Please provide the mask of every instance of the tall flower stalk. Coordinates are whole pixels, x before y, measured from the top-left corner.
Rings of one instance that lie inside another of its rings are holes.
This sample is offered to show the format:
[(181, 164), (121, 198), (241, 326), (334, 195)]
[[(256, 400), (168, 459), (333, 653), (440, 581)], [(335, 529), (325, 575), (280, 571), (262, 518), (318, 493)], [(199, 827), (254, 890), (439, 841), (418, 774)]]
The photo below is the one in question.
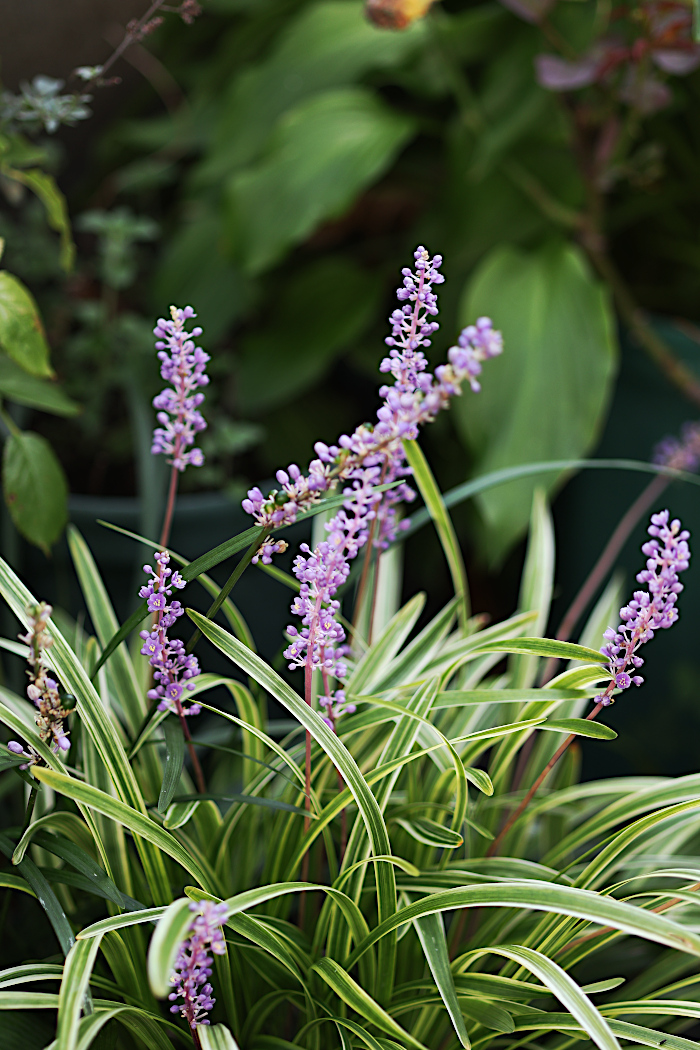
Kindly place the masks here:
[(187, 743), (199, 792), (204, 793), (206, 789), (202, 770), (190, 733), (186, 718), (200, 713), (201, 709), (197, 703), (188, 700), (187, 693), (194, 689), (194, 680), (200, 673), (197, 658), (187, 653), (182, 640), (169, 638), (168, 631), (185, 612), (179, 600), (168, 601), (175, 589), (180, 590), (187, 586), (179, 572), (169, 568), (170, 555), (162, 551), (155, 554), (156, 569), (146, 563), (143, 570), (152, 577), (139, 591), (139, 596), (147, 601), (149, 610), (155, 617), (150, 631), (139, 632), (143, 642), (141, 654), (147, 657), (154, 670), (153, 677), (156, 684), (148, 691), (148, 699), (158, 702), (158, 710), (177, 714)]
[(151, 453), (156, 454), (162, 453), (170, 457), (171, 471), (164, 521), (159, 543), (161, 547), (166, 547), (170, 535), (179, 475), (189, 466), (201, 466), (205, 462), (201, 449), (193, 447), (198, 433), (206, 429), (207, 424), (199, 411), (205, 395), (197, 390), (210, 382), (205, 370), (210, 357), (194, 342), (202, 333), (201, 327), (195, 327), (190, 334), (186, 328), (186, 322), (197, 316), (191, 306), (180, 309), (172, 306), (170, 320), (160, 318), (153, 332), (159, 340), (155, 343), (161, 363), (161, 377), (172, 386), (166, 388), (153, 399), (159, 425), (154, 431)]
[[(603, 633), (606, 643), (601, 651), (608, 659), (609, 681), (604, 691), (595, 697), (595, 707), (586, 718), (593, 721), (603, 708), (614, 703), (615, 690), (623, 691), (643, 684), (643, 678), (636, 673), (645, 662), (639, 655), (640, 647), (652, 639), (656, 631), (670, 628), (678, 619), (677, 599), (683, 588), (678, 575), (689, 567), (690, 551), (688, 546), (689, 532), (683, 529), (678, 519), (671, 520), (668, 509), (652, 515), (648, 531), (651, 538), (641, 548), (647, 559), (645, 568), (637, 574), (636, 581), (647, 585), (648, 589), (635, 591), (629, 603), (620, 610), (621, 623), (616, 630), (609, 628)], [(571, 734), (554, 754), (489, 847), (487, 857), (496, 853), (507, 833), (526, 809), (534, 795), (576, 736)]]
[(170, 1008), (170, 1013), (179, 1014), (185, 1018), (191, 1030), (197, 1047), (201, 1046), (197, 1030), (199, 1026), (211, 1024), (207, 1015), (217, 1001), (212, 996), (213, 989), (209, 979), (212, 974), (212, 959), (210, 952), (220, 955), (226, 954), (226, 945), (221, 926), (228, 914), (227, 904), (204, 900), (198, 903), (193, 902), (189, 905), (193, 918), (185, 940), (181, 944), (171, 979), (175, 989), (168, 997), (173, 1004)]
[[(64, 722), (74, 707), (75, 699), (67, 694), (62, 695), (46, 655), (54, 643), (48, 632), (48, 622), (53, 611), (49, 604), (43, 602), (28, 608), (27, 615), (29, 626), (27, 633), (18, 637), (30, 648), (27, 657), (29, 682), (26, 693), (37, 709), (36, 723), (41, 741), (47, 743), (55, 754), (68, 753), (70, 742)], [(43, 760), (36, 750), (29, 745), (26, 750), (19, 742), (12, 740), (6, 745), (12, 753), (26, 758), (27, 762), (19, 768), (24, 769), (31, 765), (43, 764)]]
[[(319, 442), (313, 447), (317, 455), (304, 475), (295, 463), (276, 474), (280, 488), (265, 497), (258, 488), (250, 489), (242, 507), (267, 529), (293, 523), (301, 509), (315, 502), (336, 483), (345, 482), (343, 507), (325, 527), (329, 537), (312, 550), (305, 543), (294, 562), (294, 573), (302, 585), (291, 611), (301, 618), (302, 627), (288, 626), (290, 643), (284, 654), (291, 669), (304, 668), (304, 698), (311, 707), (314, 669), (322, 673), (324, 721), (335, 731), (338, 717), (351, 710), (342, 687), (347, 671), (345, 633), (337, 618), (341, 606), (335, 595), (348, 576), (351, 562), (363, 548), (387, 548), (403, 528), (398, 516), (398, 503), (416, 496), (404, 479), (412, 473), (406, 461), (403, 441), (416, 439), (421, 425), (432, 420), (460, 392), (465, 381), (476, 391), (483, 361), (502, 352), (502, 338), (487, 317), (462, 330), (457, 345), (448, 350), (448, 361), (431, 373), (422, 347), (428, 347), (437, 326), (437, 296), (432, 287), (443, 282), (441, 255), (432, 258), (421, 245), (414, 254), (414, 269), (404, 268), (402, 286), (396, 291), (400, 305), (389, 317), (392, 330), (386, 342), (391, 349), (380, 365), (380, 372), (392, 375), (394, 382), (379, 389), (383, 401), (374, 424), (362, 424), (350, 435), (342, 434), (334, 446)], [(311, 736), (306, 732), (306, 808), (310, 809), (311, 763)], [(274, 540), (267, 538), (257, 555), (264, 561), (270, 557)], [(398, 481), (393, 489), (378, 493), (377, 486)], [(339, 686), (330, 688), (330, 679), (335, 679)]]

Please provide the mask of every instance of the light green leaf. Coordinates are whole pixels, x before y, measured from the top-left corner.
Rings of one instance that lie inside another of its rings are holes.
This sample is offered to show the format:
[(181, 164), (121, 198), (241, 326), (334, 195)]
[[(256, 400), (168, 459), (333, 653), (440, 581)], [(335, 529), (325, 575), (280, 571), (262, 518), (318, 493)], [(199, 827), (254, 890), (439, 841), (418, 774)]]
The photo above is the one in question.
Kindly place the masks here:
[(507, 907), (522, 908), (581, 918), (600, 925), (607, 925), (626, 933), (639, 936), (658, 943), (700, 956), (700, 936), (662, 915), (655, 914), (607, 896), (579, 888), (524, 881), (517, 883), (504, 882), (496, 885), (475, 885), (450, 889), (436, 893), (408, 905), (374, 928), (367, 939), (353, 951), (346, 963), (350, 970), (360, 956), (387, 933), (423, 915), (466, 907)]
[(459, 1004), (463, 1013), (473, 1020), (489, 1029), (506, 1034), (512, 1033), (515, 1029), (513, 1018), (505, 1009), (487, 1001), (480, 1001), (469, 997), (460, 997)]
[(81, 1011), (84, 1005), (89, 983), (97, 952), (102, 938), (98, 936), (87, 941), (76, 941), (65, 961), (63, 977), (59, 994), (56, 1050), (76, 1050)]
[(368, 1022), (400, 1040), (402, 1045), (410, 1046), (418, 1050), (425, 1050), (424, 1046), (398, 1025), (346, 971), (333, 959), (323, 958), (313, 968), (342, 1000)]
[(468, 955), (473, 957), (493, 953), (512, 960), (525, 967), (544, 984), (549, 988), (601, 1050), (620, 1050), (619, 1045), (608, 1023), (572, 978), (556, 963), (543, 954), (532, 949), (520, 946), (509, 945), (480, 949)]
[[(518, 604), (518, 612), (536, 611), (537, 617), (531, 626), (533, 634), (539, 636), (545, 632), (548, 620), (554, 580), (555, 552), (554, 527), (543, 490), (537, 486), (533, 496), (529, 539)], [(515, 688), (532, 686), (537, 675), (538, 661), (534, 656), (513, 655), (508, 665), (511, 686)]]
[(57, 1009), (59, 998), (58, 994), (52, 993), (26, 992), (14, 992), (1, 991), (0, 996), (0, 1010), (24, 1010), (47, 1009)]
[[(495, 377), (484, 376), (482, 392), (474, 399), (457, 399), (454, 408), (456, 422), (477, 459), (478, 474), (555, 456), (581, 456), (598, 436), (608, 404), (617, 359), (613, 316), (608, 295), (591, 276), (581, 251), (567, 242), (553, 242), (529, 254), (503, 245), (496, 248), (482, 261), (464, 293), (461, 312), (462, 324), (486, 313), (504, 333), (504, 356), (489, 367)], [(533, 489), (533, 483), (524, 479), (478, 497), (478, 502), (484, 517), (483, 544), (493, 561), (499, 560), (525, 527)], [(562, 475), (555, 473), (543, 479), (548, 493), (558, 485)]]
[(400, 33), (389, 33), (368, 23), (360, 0), (324, 0), (304, 6), (280, 34), (268, 58), (249, 67), (232, 83), (221, 110), (221, 118), (211, 156), (206, 159), (197, 176), (204, 181), (218, 184), (235, 168), (251, 162), (266, 144), (272, 128), (283, 113), (303, 100), (331, 88), (354, 83), (368, 70), (392, 67), (410, 55), (424, 40), (426, 27), (418, 21)]
[(34, 375), (50, 377), (54, 374), (50, 364), (48, 345), (36, 304), (30, 292), (18, 278), (6, 271), (0, 271), (0, 348), (26, 371)]
[(67, 272), (72, 271), (76, 249), (72, 237), (66, 201), (52, 176), (40, 169), (19, 170), (5, 168), (3, 173), (22, 183), (34, 192), (41, 201), (45, 209), (49, 225), (61, 235), (60, 262), (63, 269)]
[(455, 849), (462, 845), (464, 840), (462, 835), (428, 818), (414, 818), (410, 820), (403, 818), (395, 818), (395, 822), (415, 840), (429, 846), (446, 849)]
[(465, 566), (456, 534), (438, 486), (422, 450), (416, 441), (404, 441), (403, 445), (407, 461), (412, 470), (415, 481), (437, 531), (447, 561), (458, 606), (461, 627), (464, 632), (470, 613), (470, 603), (469, 590)]
[(346, 687), (349, 693), (357, 695), (372, 690), (376, 681), (381, 678), (386, 668), (398, 652), (415, 625), (425, 605), (425, 594), (419, 592), (397, 612), (380, 636), (360, 659), (347, 681)]
[[(582, 718), (564, 718), (560, 719), (550, 719), (540, 725), (538, 729), (574, 734), (600, 740), (611, 740), (617, 738), (617, 733), (610, 727), (600, 723)], [(546, 698), (545, 692), (542, 698)]]
[(442, 915), (436, 914), (416, 919), (414, 925), (424, 953), (437, 987), (456, 1033), (462, 1046), (469, 1050), (470, 1043), (457, 995), (446, 941)]
[(116, 821), (157, 847), (175, 860), (205, 888), (211, 887), (214, 880), (213, 873), (203, 871), (197, 860), (172, 836), (148, 817), (117, 799), (86, 783), (44, 767), (34, 767), (32, 771), (35, 777), (58, 792), (98, 811), (111, 819)]
[[(573, 643), (541, 638), (520, 638), (513, 640), (487, 642), (475, 645), (475, 651), (482, 652), (507, 652), (533, 654), (539, 656), (578, 660), (589, 662), (594, 661), (601, 664), (607, 664), (608, 658), (598, 651)], [(539, 699), (547, 699), (547, 695), (543, 694)]]
[(166, 911), (166, 906), (160, 906), (155, 908), (145, 909), (120, 915), (112, 916), (86, 927), (78, 933), (77, 940), (84, 940), (123, 928), (148, 922), (155, 923)]
[(374, 92), (357, 87), (329, 91), (302, 102), (281, 119), (266, 154), (257, 164), (234, 175), (228, 185), (230, 233), (247, 271), (254, 275), (270, 267), (293, 245), (303, 240), (324, 220), (341, 214), (359, 192), (383, 173), (414, 132), (412, 119), (390, 109)]
[(67, 520), (67, 503), (68, 487), (64, 472), (50, 445), (43, 437), (32, 432), (19, 432), (10, 434), (5, 443), (3, 454), (2, 477), (4, 497), (13, 522), (20, 533), (28, 540), (48, 553), (49, 548), (61, 536)]
[(149, 982), (154, 995), (158, 998), (164, 998), (172, 989), (170, 979), (180, 947), (193, 920), (193, 913), (190, 907), (190, 899), (180, 898), (172, 903), (160, 917), (150, 942), (147, 965)]
[(239, 1050), (238, 1045), (230, 1031), (225, 1025), (221, 1024), (200, 1026), (198, 1033), (202, 1050)]
[(0, 395), (11, 401), (59, 416), (73, 416), (80, 412), (80, 406), (70, 398), (55, 381), (42, 377), (30, 374), (8, 356), (0, 353)]
[(10, 968), (0, 971), (0, 989), (11, 987), (21, 984), (35, 981), (54, 980), (62, 980), (63, 967), (55, 964), (37, 963), (31, 963)]

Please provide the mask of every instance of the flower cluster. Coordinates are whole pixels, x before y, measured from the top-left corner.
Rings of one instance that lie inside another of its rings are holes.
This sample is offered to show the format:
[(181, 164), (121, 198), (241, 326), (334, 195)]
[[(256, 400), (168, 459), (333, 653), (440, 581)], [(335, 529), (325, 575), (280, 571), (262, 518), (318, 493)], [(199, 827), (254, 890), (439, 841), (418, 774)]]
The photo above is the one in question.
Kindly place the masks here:
[(22, 83), (20, 93), (16, 94), (5, 90), (0, 95), (0, 119), (6, 130), (36, 133), (43, 130), (50, 134), (55, 133), (61, 125), (73, 126), (79, 121), (89, 118), (92, 114), (88, 106), (93, 97), (86, 94), (60, 93), (66, 82), (46, 75), (36, 75), (31, 84)]
[(201, 466), (205, 460), (201, 449), (193, 447), (197, 433), (206, 429), (207, 424), (198, 409), (204, 399), (204, 393), (194, 391), (210, 382), (204, 370), (210, 358), (200, 347), (195, 346), (194, 340), (202, 334), (202, 329), (196, 326), (190, 334), (185, 327), (186, 321), (197, 316), (191, 306), (180, 309), (171, 306), (171, 320), (159, 319), (153, 333), (159, 338), (155, 345), (161, 362), (161, 377), (171, 385), (154, 398), (153, 404), (156, 409), (159, 426), (153, 432), (152, 454), (164, 453), (172, 458), (168, 461), (178, 470), (183, 472), (188, 465)]
[(628, 605), (620, 610), (621, 623), (616, 631), (609, 627), (604, 634), (607, 643), (600, 651), (609, 658), (610, 682), (605, 692), (595, 698), (595, 702), (607, 706), (613, 703), (612, 694), (615, 688), (625, 690), (633, 684), (640, 686), (643, 682), (642, 676), (629, 674), (629, 670), (639, 670), (645, 661), (636, 653), (640, 646), (653, 638), (656, 630), (670, 628), (678, 618), (676, 603), (678, 595), (683, 589), (677, 574), (688, 568), (690, 555), (688, 544), (689, 532), (682, 529), (678, 518), (669, 522), (669, 510), (652, 515), (648, 533), (652, 538), (641, 547), (647, 558), (646, 568), (637, 574), (637, 582), (648, 585), (648, 591), (642, 590), (636, 591)]
[[(431, 258), (423, 246), (414, 252), (415, 270), (403, 269), (403, 285), (397, 291), (397, 297), (403, 305), (391, 314), (392, 335), (385, 340), (392, 350), (380, 365), (380, 371), (392, 373), (395, 383), (379, 388), (383, 400), (374, 425), (362, 424), (350, 435), (341, 435), (336, 444), (329, 446), (319, 441), (314, 447), (317, 458), (311, 462), (305, 476), (295, 463), (275, 475), (281, 487), (265, 497), (259, 488), (250, 489), (242, 505), (258, 524), (269, 529), (292, 524), (302, 509), (315, 502), (338, 480), (351, 482), (348, 498), (368, 489), (368, 482), (387, 484), (409, 474), (402, 447), (402, 440), (416, 438), (419, 426), (430, 421), (459, 393), (465, 380), (478, 391), (477, 377), (483, 361), (500, 353), (503, 340), (487, 318), (480, 318), (476, 325), (465, 328), (448, 354), (448, 363), (437, 368), (434, 377), (427, 369), (427, 361), (419, 347), (430, 345), (430, 337), (438, 327), (436, 322), (428, 319), (437, 315), (437, 298), (431, 287), (442, 282), (440, 255)], [(385, 495), (386, 519), (376, 531), (372, 541), (379, 547), (386, 547), (395, 536), (397, 525), (391, 507), (401, 500), (413, 498), (410, 489), (403, 484)], [(366, 468), (371, 474), (358, 475), (360, 468)]]
[(680, 440), (672, 436), (668, 436), (658, 443), (653, 452), (653, 463), (695, 473), (700, 466), (700, 423), (686, 423), (682, 428)]
[(142, 655), (147, 656), (154, 669), (153, 677), (158, 684), (147, 693), (149, 699), (158, 701), (158, 711), (170, 710), (178, 714), (191, 715), (200, 714), (201, 708), (196, 702), (185, 708), (186, 692), (194, 689), (193, 679), (200, 674), (197, 658), (186, 653), (184, 643), (180, 640), (169, 638), (167, 632), (185, 611), (178, 600), (168, 601), (173, 592), (173, 588), (180, 590), (187, 585), (179, 572), (169, 569), (170, 556), (166, 551), (155, 553), (156, 570), (146, 563), (143, 570), (152, 577), (139, 591), (139, 596), (147, 600), (149, 612), (156, 614), (151, 631), (142, 630), (139, 635), (143, 640)]
[[(302, 628), (288, 627), (290, 643), (284, 654), (291, 668), (310, 666), (323, 674), (325, 719), (333, 729), (341, 712), (355, 709), (347, 703), (341, 685), (346, 674), (345, 632), (336, 619), (341, 604), (333, 597), (349, 575), (349, 563), (368, 542), (385, 550), (403, 527), (396, 512), (399, 502), (413, 499), (416, 493), (402, 480), (412, 473), (406, 463), (403, 441), (417, 438), (419, 425), (432, 420), (468, 382), (476, 391), (483, 361), (502, 352), (502, 338), (487, 317), (463, 330), (456, 345), (448, 351), (448, 362), (431, 374), (423, 350), (436, 330), (437, 298), (432, 286), (443, 282), (440, 256), (431, 257), (422, 246), (415, 251), (415, 270), (405, 269), (397, 297), (402, 306), (391, 314), (392, 333), (386, 340), (390, 354), (381, 362), (380, 371), (392, 375), (394, 382), (379, 389), (383, 402), (374, 425), (362, 424), (350, 435), (342, 435), (333, 447), (320, 442), (314, 445), (318, 458), (311, 463), (307, 477), (294, 465), (276, 475), (282, 489), (265, 498), (258, 488), (250, 491), (242, 506), (264, 527), (292, 523), (301, 507), (314, 501), (337, 480), (346, 481), (344, 506), (325, 526), (329, 536), (313, 551), (305, 543), (294, 563), (294, 572), (301, 584), (300, 593), (292, 605), (292, 612), (302, 619)], [(264, 561), (270, 550), (268, 539), (258, 553)], [(341, 686), (334, 694), (328, 685), (332, 676)], [(393, 483), (393, 487), (382, 494), (377, 487)]]
[(221, 955), (227, 951), (221, 926), (228, 914), (227, 904), (204, 900), (198, 903), (192, 902), (189, 906), (191, 911), (195, 913), (186, 938), (181, 945), (171, 980), (177, 988), (167, 997), (175, 1004), (169, 1008), (171, 1013), (178, 1013), (186, 1019), (191, 1029), (211, 1023), (205, 1016), (213, 1007), (216, 1000), (212, 996), (212, 987), (209, 981), (212, 971), (212, 959), (209, 951)]
[[(58, 684), (47, 664), (46, 653), (54, 643), (48, 633), (48, 623), (53, 610), (46, 602), (28, 608), (29, 629), (25, 635), (20, 635), (18, 639), (28, 645), (29, 653), (27, 658), (30, 668), (27, 672), (31, 683), (27, 686), (27, 694), (39, 710), (36, 721), (41, 741), (50, 744), (53, 753), (66, 752), (71, 748), (68, 734), (63, 724), (75, 705), (75, 698), (68, 694), (61, 695)], [(6, 745), (12, 753), (26, 758), (27, 762), (20, 769), (42, 762), (41, 756), (29, 744), (27, 752), (20, 743), (13, 740)]]
[(539, 55), (536, 61), (538, 79), (541, 85), (553, 91), (571, 91), (597, 83), (612, 87), (620, 101), (644, 113), (654, 113), (671, 102), (671, 91), (661, 78), (650, 71), (650, 63), (663, 74), (686, 75), (700, 66), (700, 45), (694, 42), (692, 34), (693, 13), (690, 6), (676, 0), (650, 0), (633, 6), (627, 10), (631, 15), (625, 24), (618, 19), (617, 32), (595, 42), (585, 54), (573, 61), (547, 54)]

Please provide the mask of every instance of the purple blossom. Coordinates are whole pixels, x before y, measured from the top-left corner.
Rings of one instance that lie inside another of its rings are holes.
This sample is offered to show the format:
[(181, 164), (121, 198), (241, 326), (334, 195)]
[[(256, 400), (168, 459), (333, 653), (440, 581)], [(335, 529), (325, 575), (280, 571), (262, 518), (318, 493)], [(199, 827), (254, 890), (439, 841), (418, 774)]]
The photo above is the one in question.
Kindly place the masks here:
[(186, 321), (197, 316), (191, 306), (180, 309), (171, 306), (171, 320), (159, 319), (153, 333), (159, 338), (155, 345), (161, 362), (161, 377), (173, 387), (165, 389), (153, 399), (159, 425), (154, 431), (151, 453), (155, 454), (164, 453), (172, 458), (168, 461), (178, 470), (183, 472), (188, 465), (201, 466), (205, 457), (199, 448), (192, 448), (197, 433), (204, 430), (207, 425), (198, 408), (204, 400), (204, 393), (194, 391), (210, 382), (204, 370), (211, 357), (194, 344), (194, 340), (202, 334), (202, 329), (196, 326), (190, 334), (185, 327)]
[(667, 436), (659, 442), (653, 451), (652, 457), (653, 463), (695, 473), (700, 466), (700, 423), (687, 423), (682, 427), (680, 440), (673, 436)]
[(195, 715), (200, 713), (201, 707), (194, 702), (185, 708), (183, 701), (188, 700), (186, 693), (194, 689), (194, 680), (200, 673), (197, 658), (186, 653), (184, 644), (181, 640), (169, 638), (167, 632), (185, 611), (178, 600), (168, 601), (175, 589), (182, 590), (186, 584), (180, 573), (169, 568), (170, 555), (164, 551), (155, 553), (156, 571), (148, 563), (143, 567), (145, 572), (150, 574), (151, 578), (139, 591), (139, 596), (147, 600), (149, 610), (155, 613), (155, 620), (151, 631), (144, 630), (139, 633), (144, 643), (140, 651), (154, 668), (153, 677), (157, 684), (147, 694), (149, 699), (158, 701), (158, 711), (170, 710), (178, 714)]
[(637, 574), (637, 582), (648, 585), (648, 591), (640, 590), (635, 592), (629, 604), (620, 610), (621, 623), (616, 631), (609, 627), (604, 634), (607, 643), (600, 651), (609, 658), (608, 668), (611, 679), (606, 691), (595, 698), (595, 702), (607, 706), (613, 703), (612, 694), (615, 687), (625, 691), (632, 684), (639, 686), (644, 682), (641, 676), (628, 674), (630, 669), (639, 670), (645, 661), (636, 654), (640, 646), (653, 638), (657, 630), (670, 628), (678, 618), (676, 603), (678, 595), (683, 589), (677, 574), (688, 568), (690, 555), (688, 544), (689, 532), (682, 529), (678, 518), (669, 523), (669, 510), (651, 515), (651, 523), (647, 531), (652, 538), (641, 547), (647, 558), (646, 568)]
[(189, 906), (194, 916), (186, 938), (181, 945), (171, 980), (177, 989), (167, 996), (175, 1004), (169, 1008), (171, 1013), (179, 1014), (186, 1019), (191, 1029), (210, 1023), (206, 1016), (215, 1004), (209, 979), (212, 973), (212, 960), (210, 952), (223, 956), (227, 950), (221, 927), (228, 915), (227, 904), (204, 900), (198, 903), (192, 902)]
[[(336, 446), (319, 442), (313, 447), (318, 457), (311, 463), (306, 477), (295, 464), (276, 473), (281, 489), (265, 498), (258, 488), (251, 489), (242, 506), (266, 527), (294, 522), (300, 508), (314, 501), (336, 480), (343, 482), (344, 505), (325, 527), (329, 536), (313, 552), (306, 543), (294, 563), (294, 572), (301, 584), (300, 593), (292, 605), (292, 612), (301, 618), (302, 628), (288, 627), (290, 643), (284, 653), (290, 668), (305, 667), (322, 672), (324, 689), (321, 705), (326, 710), (325, 719), (334, 730), (337, 717), (354, 709), (346, 700), (341, 683), (347, 674), (345, 632), (336, 619), (341, 607), (335, 595), (350, 573), (349, 563), (368, 542), (385, 550), (404, 526), (397, 515), (398, 503), (412, 500), (416, 495), (404, 479), (412, 473), (406, 462), (403, 439), (416, 439), (420, 425), (433, 419), (460, 392), (465, 381), (476, 391), (483, 361), (502, 352), (502, 338), (487, 317), (464, 329), (457, 344), (448, 351), (448, 363), (439, 367), (433, 377), (421, 347), (430, 346), (430, 338), (437, 329), (437, 297), (431, 288), (444, 280), (439, 271), (443, 259), (419, 247), (414, 254), (415, 270), (403, 269), (403, 284), (396, 292), (402, 306), (391, 314), (392, 334), (385, 340), (391, 351), (380, 363), (380, 371), (393, 377), (393, 384), (380, 387), (382, 402), (375, 425), (362, 424), (350, 435), (341, 435)], [(263, 559), (272, 551), (267, 538), (256, 556)], [(397, 486), (381, 494), (377, 487), (397, 481)], [(341, 684), (335, 694), (328, 684), (331, 676)]]

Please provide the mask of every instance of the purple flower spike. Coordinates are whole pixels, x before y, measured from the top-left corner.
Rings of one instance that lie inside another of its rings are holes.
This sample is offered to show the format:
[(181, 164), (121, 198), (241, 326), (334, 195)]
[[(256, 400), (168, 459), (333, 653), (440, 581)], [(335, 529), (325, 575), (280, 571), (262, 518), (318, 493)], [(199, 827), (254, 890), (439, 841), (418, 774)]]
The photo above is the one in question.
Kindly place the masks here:
[(652, 458), (654, 463), (694, 473), (700, 466), (700, 422), (685, 423), (681, 431), (681, 439), (671, 436), (665, 437), (654, 449)]
[(159, 319), (153, 333), (159, 338), (155, 345), (161, 362), (161, 377), (173, 387), (164, 389), (153, 401), (160, 426), (154, 430), (151, 453), (156, 454), (163, 453), (171, 457), (169, 461), (177, 470), (184, 471), (188, 465), (201, 466), (205, 460), (201, 449), (193, 448), (197, 433), (206, 429), (207, 424), (198, 409), (204, 399), (204, 393), (195, 393), (198, 387), (208, 385), (209, 379), (205, 372), (206, 364), (211, 358), (193, 341), (202, 334), (202, 329), (196, 326), (190, 334), (185, 327), (186, 321), (197, 316), (191, 306), (181, 309), (171, 307), (171, 320)]
[(144, 571), (150, 574), (152, 578), (139, 590), (139, 596), (147, 600), (149, 609), (157, 614), (151, 631), (144, 630), (139, 633), (144, 643), (140, 651), (154, 668), (153, 677), (157, 684), (147, 694), (150, 700), (158, 700), (158, 710), (169, 710), (177, 714), (196, 715), (202, 709), (197, 705), (184, 706), (188, 698), (183, 694), (194, 687), (192, 680), (200, 674), (197, 658), (186, 654), (183, 641), (170, 639), (167, 632), (184, 613), (184, 609), (178, 600), (170, 600), (174, 588), (181, 590), (186, 584), (180, 573), (169, 568), (170, 555), (165, 551), (154, 554), (157, 570), (144, 564)]
[(628, 605), (620, 610), (621, 623), (616, 631), (609, 627), (604, 634), (607, 643), (600, 651), (609, 658), (608, 668), (611, 680), (605, 692), (595, 697), (595, 702), (607, 706), (613, 703), (612, 694), (616, 687), (622, 690), (643, 684), (643, 677), (627, 673), (632, 669), (639, 669), (645, 661), (636, 654), (640, 646), (654, 637), (655, 630), (670, 628), (678, 620), (677, 597), (684, 587), (679, 581), (678, 574), (688, 568), (690, 556), (688, 544), (689, 532), (682, 529), (678, 518), (669, 523), (669, 510), (652, 515), (648, 532), (653, 538), (642, 545), (642, 552), (647, 556), (646, 568), (637, 574), (637, 582), (648, 585), (648, 591), (637, 590)]
[(228, 915), (228, 905), (205, 900), (198, 903), (192, 902), (189, 906), (194, 916), (186, 938), (181, 945), (171, 980), (177, 989), (167, 996), (175, 1004), (169, 1008), (172, 1013), (179, 1014), (186, 1019), (191, 1029), (210, 1023), (206, 1016), (215, 1004), (209, 979), (212, 973), (212, 959), (209, 951), (222, 956), (226, 951), (226, 944), (221, 927)]

